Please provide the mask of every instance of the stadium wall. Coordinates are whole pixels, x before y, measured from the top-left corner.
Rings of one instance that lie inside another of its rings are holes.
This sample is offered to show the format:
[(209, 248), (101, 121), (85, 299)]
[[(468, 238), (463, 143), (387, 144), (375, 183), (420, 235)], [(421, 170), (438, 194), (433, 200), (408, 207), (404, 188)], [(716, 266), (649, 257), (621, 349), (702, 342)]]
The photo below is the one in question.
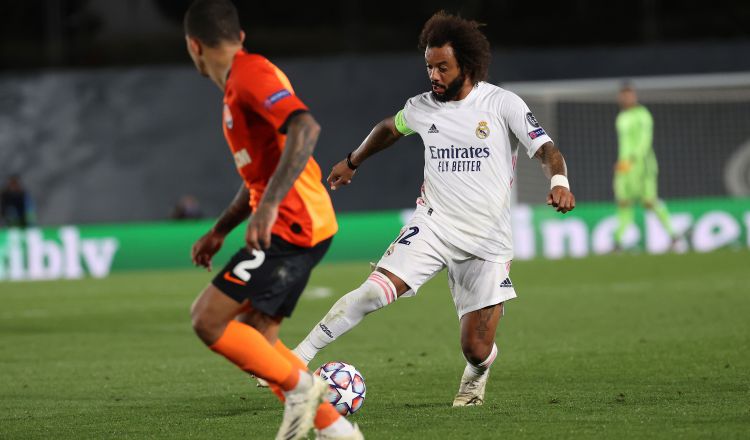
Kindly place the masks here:
[[(231, 199), (239, 183), (220, 130), (221, 92), (211, 83), (200, 77), (190, 66), (21, 73), (4, 72), (0, 77), (0, 179), (13, 171), (21, 174), (35, 201), (40, 225), (141, 221), (167, 219), (174, 203), (184, 194), (196, 196), (208, 216), (218, 215)], [(325, 173), (368, 134), (375, 123), (402, 108), (407, 98), (427, 89), (422, 57), (416, 51), (412, 54), (302, 58), (277, 60), (324, 129), (315, 155)], [(491, 81), (546, 80), (559, 78), (674, 74), (688, 72), (747, 70), (750, 62), (736, 53), (747, 53), (749, 44), (702, 44), (639, 48), (595, 48), (576, 50), (496, 51), (491, 72)], [(722, 180), (722, 167), (740, 141), (750, 139), (747, 101), (729, 105), (699, 105), (697, 111), (680, 104), (655, 105), (663, 197), (721, 196), (730, 194)], [(574, 189), (581, 200), (606, 200), (611, 197), (611, 167), (615, 152), (613, 122), (616, 106), (613, 102), (579, 103), (561, 102), (555, 116), (537, 115), (569, 159)], [(354, 188), (336, 192), (333, 199), (337, 211), (399, 210), (413, 205), (422, 181), (422, 143), (413, 135), (375, 157), (359, 170)], [(538, 162), (519, 158), (518, 201), (528, 204), (543, 203), (545, 194)], [(695, 192), (695, 176), (705, 176), (709, 180)], [(541, 105), (531, 104), (534, 112), (541, 112)]]
[[(212, 225), (205, 221), (170, 222), (70, 226), (6, 230), (0, 231), (0, 281), (75, 279), (87, 276), (99, 278), (120, 271), (191, 268), (189, 256), (192, 243)], [(540, 258), (556, 259), (570, 257), (576, 258), (613, 252), (613, 235), (617, 222), (613, 205), (606, 203), (583, 204), (564, 216), (543, 205), (517, 205), (513, 212), (515, 251), (517, 260)], [(709, 252), (721, 248), (750, 249), (750, 199), (705, 198), (670, 202), (675, 230), (686, 237), (678, 245), (677, 252)], [(376, 261), (409, 217), (412, 211), (386, 211), (377, 213), (352, 213), (339, 215), (340, 230), (325, 261), (362, 261), (365, 268), (367, 261)], [(639, 221), (625, 235), (625, 243), (641, 252), (656, 254), (669, 252), (670, 239), (652, 214), (638, 215)], [(224, 248), (215, 258), (216, 266), (223, 264), (243, 242), (243, 228), (238, 228), (226, 239)]]

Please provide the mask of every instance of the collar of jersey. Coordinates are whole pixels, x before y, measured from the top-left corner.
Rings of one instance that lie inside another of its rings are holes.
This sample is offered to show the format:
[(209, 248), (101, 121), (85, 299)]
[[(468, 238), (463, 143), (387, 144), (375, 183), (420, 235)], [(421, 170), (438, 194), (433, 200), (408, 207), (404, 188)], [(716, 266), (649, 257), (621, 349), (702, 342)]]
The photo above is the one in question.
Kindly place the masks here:
[(482, 87), (483, 82), (480, 81), (477, 85), (473, 86), (471, 90), (467, 96), (463, 99), (458, 101), (452, 100), (454, 101), (441, 102), (433, 99), (439, 106), (444, 107), (449, 107), (458, 108), (463, 106), (468, 105), (475, 100), (478, 93), (478, 89)]

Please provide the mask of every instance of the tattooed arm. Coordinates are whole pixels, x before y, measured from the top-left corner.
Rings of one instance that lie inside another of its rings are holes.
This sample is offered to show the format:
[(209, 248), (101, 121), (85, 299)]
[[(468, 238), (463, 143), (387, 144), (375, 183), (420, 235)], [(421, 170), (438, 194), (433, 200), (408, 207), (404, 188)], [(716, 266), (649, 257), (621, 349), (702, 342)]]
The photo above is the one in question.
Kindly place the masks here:
[(211, 270), (211, 262), (212, 258), (220, 249), (223, 243), (225, 236), (246, 219), (250, 215), (249, 196), (247, 188), (242, 184), (229, 206), (225, 209), (209, 232), (203, 235), (193, 246), (191, 252), (192, 261), (197, 266), (201, 266)]
[[(538, 149), (534, 157), (541, 161), (543, 171), (546, 177), (550, 179), (555, 175), (567, 176), (567, 169), (564, 158), (557, 147), (551, 142), (547, 142)], [(550, 191), (547, 197), (547, 204), (553, 206), (558, 212), (565, 213), (575, 208), (575, 198), (572, 192), (567, 188), (563, 186), (555, 186)]]
[(305, 167), (312, 154), (320, 132), (320, 127), (310, 113), (305, 112), (292, 117), (287, 128), (287, 137), (283, 151), (276, 169), (271, 177), (259, 203), (249, 222), (246, 235), (246, 241), (249, 248), (254, 249), (269, 248), (271, 239), (271, 230), (277, 218), (279, 205), (286, 195), (299, 175)]

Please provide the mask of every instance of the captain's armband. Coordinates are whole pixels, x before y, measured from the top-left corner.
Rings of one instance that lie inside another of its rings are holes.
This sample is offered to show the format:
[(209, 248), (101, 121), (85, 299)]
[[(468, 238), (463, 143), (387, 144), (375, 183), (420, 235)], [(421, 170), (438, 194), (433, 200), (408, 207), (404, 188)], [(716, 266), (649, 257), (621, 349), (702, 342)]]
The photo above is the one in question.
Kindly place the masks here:
[(401, 110), (394, 116), (395, 126), (398, 132), (405, 136), (406, 136), (416, 133), (406, 125), (405, 116), (404, 118), (403, 110)]

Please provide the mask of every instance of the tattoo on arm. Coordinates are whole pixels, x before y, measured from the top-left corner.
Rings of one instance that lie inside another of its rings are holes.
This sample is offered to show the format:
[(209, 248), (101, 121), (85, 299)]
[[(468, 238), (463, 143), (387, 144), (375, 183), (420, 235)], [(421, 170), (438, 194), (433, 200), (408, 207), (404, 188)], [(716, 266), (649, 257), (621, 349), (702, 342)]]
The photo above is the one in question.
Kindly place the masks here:
[(288, 134), (284, 148), (278, 164), (265, 190), (261, 203), (269, 203), (277, 206), (284, 198), (306, 165), (314, 150), (321, 128), (309, 113), (300, 113), (289, 122)]
[(244, 184), (242, 184), (231, 203), (224, 211), (217, 220), (213, 228), (214, 231), (223, 235), (226, 235), (234, 229), (238, 225), (248, 218), (251, 212), (249, 204), (249, 193)]
[(396, 130), (394, 117), (389, 117), (377, 124), (372, 130), (362, 143), (352, 154), (352, 162), (358, 166), (367, 158), (389, 147), (402, 137), (403, 135)]
[(534, 157), (541, 160), (543, 172), (548, 179), (557, 174), (567, 175), (567, 169), (564, 158), (558, 148), (551, 142), (547, 142), (538, 149)]

